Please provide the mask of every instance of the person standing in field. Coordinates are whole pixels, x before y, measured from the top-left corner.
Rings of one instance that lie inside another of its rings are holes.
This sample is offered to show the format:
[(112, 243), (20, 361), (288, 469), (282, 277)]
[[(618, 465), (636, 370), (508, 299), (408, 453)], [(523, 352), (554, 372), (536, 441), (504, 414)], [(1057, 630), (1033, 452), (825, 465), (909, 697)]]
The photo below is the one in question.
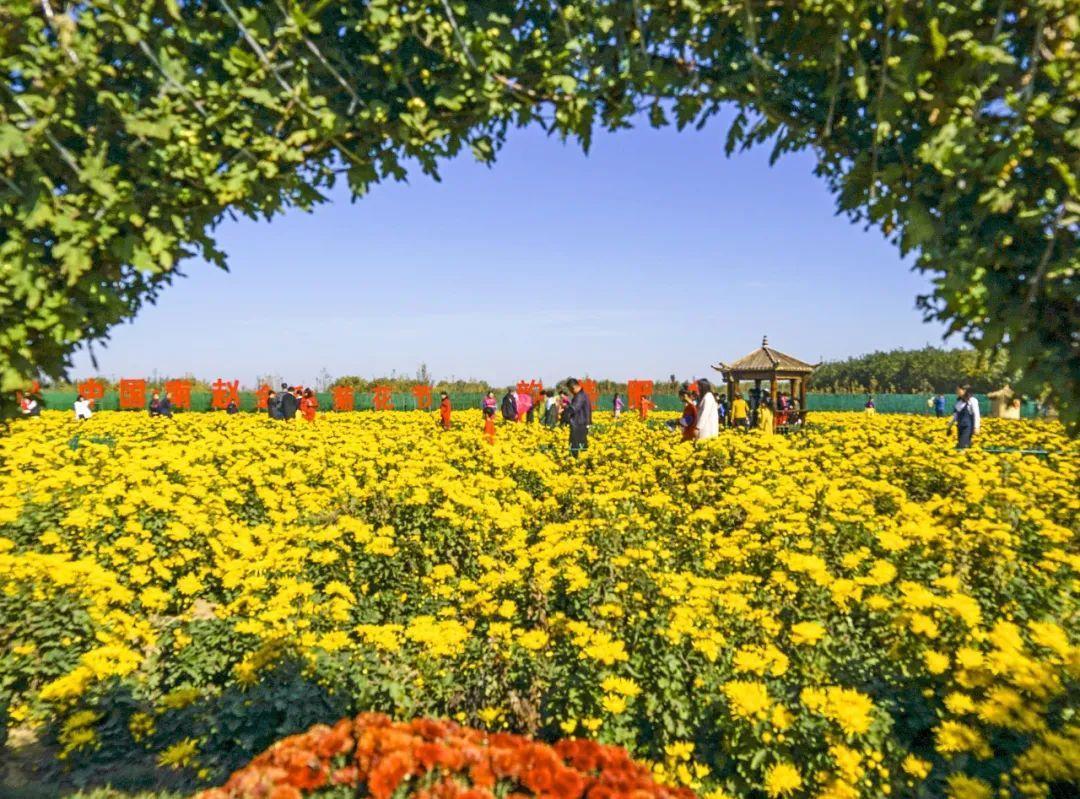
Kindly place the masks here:
[(646, 421), (648, 416), (649, 411), (655, 408), (655, 404), (651, 401), (651, 396), (642, 396), (639, 401), (639, 412), (641, 421)]
[(932, 406), (936, 417), (939, 418), (943, 417), (945, 413), (945, 398), (941, 393), (937, 393), (932, 400)]
[(76, 420), (86, 420), (91, 418), (92, 414), (91, 405), (91, 401), (84, 398), (80, 393), (73, 405), (74, 413)]
[(484, 440), (490, 445), (493, 445), (495, 440), (495, 406), (487, 407), (486, 405), (483, 411), (484, 424), (483, 429)]
[(711, 383), (706, 379), (702, 378), (697, 381), (697, 392), (698, 396), (697, 411), (697, 419), (695, 431), (695, 440), (705, 440), (717, 437), (719, 430), (718, 411), (716, 399), (713, 393)]
[(876, 407), (874, 399), (872, 395), (867, 395), (867, 399), (864, 408), (864, 412), (867, 413), (872, 414), (876, 412)]
[(546, 427), (553, 428), (557, 426), (559, 422), (560, 406), (558, 401), (555, 396), (555, 392), (551, 389), (546, 389), (544, 393), (545, 399), (545, 403), (544, 414), (542, 422)]
[(517, 422), (526, 422), (531, 421), (532, 413), (532, 398), (528, 391), (517, 392), (516, 398)]
[(443, 429), (448, 431), (451, 427), (451, 402), (447, 391), (441, 392), (440, 409), (440, 422)]
[(281, 413), (281, 418), (287, 421), (292, 420), (296, 415), (299, 408), (299, 399), (296, 394), (294, 389), (285, 386), (279, 400), (279, 404)]
[(592, 409), (588, 395), (583, 391), (579, 381), (575, 378), (568, 378), (567, 385), (571, 393), (570, 401), (565, 411), (566, 422), (570, 428), (569, 441), (570, 453), (575, 457), (588, 448), (588, 432), (592, 421), (591, 417)]
[(981, 427), (981, 415), (979, 405), (970, 386), (966, 385), (957, 388), (957, 397), (954, 407), (954, 413), (946, 429), (955, 424), (957, 431), (957, 449), (965, 449), (971, 446), (973, 436), (979, 432)]
[(736, 393), (732, 403), (731, 414), (732, 425), (741, 431), (745, 431), (747, 427), (749, 415), (749, 408), (747, 403), (743, 398), (741, 393)]
[(501, 402), (501, 412), (503, 417), (506, 421), (513, 422), (517, 421), (518, 416), (517, 401), (513, 387), (508, 389)]
[(774, 432), (774, 416), (772, 411), (768, 402), (764, 402), (759, 406), (758, 415), (758, 428), (764, 435), (771, 436)]
[(157, 415), (172, 419), (172, 411), (171, 396), (170, 392), (165, 392), (164, 396), (159, 401)]
[(620, 418), (623, 408), (623, 401), (620, 394), (616, 393), (613, 398), (613, 415), (616, 420)]
[(318, 402), (314, 392), (311, 388), (306, 388), (298, 404), (299, 410), (306, 421), (311, 422), (315, 421), (318, 406)]
[(716, 398), (718, 414), (718, 425), (722, 428), (727, 426), (728, 422), (728, 416), (729, 410), (727, 406), (726, 401), (722, 395), (718, 393), (714, 393)]
[(684, 385), (680, 391), (679, 396), (683, 403), (683, 412), (681, 417), (675, 424), (681, 431), (683, 441), (693, 441), (695, 437), (698, 410), (694, 395), (688, 386)]
[(280, 420), (283, 418), (281, 412), (280, 399), (275, 391), (271, 389), (268, 393), (267, 398), (267, 412), (270, 419), (275, 420)]
[(567, 414), (567, 410), (570, 404), (570, 400), (566, 388), (559, 389), (559, 394), (557, 398), (560, 424), (566, 426), (569, 421)]

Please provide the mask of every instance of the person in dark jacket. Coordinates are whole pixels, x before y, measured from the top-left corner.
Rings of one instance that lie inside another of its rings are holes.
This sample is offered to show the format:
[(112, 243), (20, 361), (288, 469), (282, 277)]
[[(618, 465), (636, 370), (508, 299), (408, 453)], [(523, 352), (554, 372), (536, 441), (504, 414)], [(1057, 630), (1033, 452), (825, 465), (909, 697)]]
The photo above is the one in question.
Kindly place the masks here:
[(566, 382), (571, 394), (571, 398), (564, 415), (568, 417), (567, 422), (570, 428), (569, 442), (571, 455), (578, 457), (588, 446), (588, 431), (591, 424), (591, 402), (576, 378), (571, 378)]
[(236, 414), (240, 411), (237, 403), (234, 399), (230, 399), (225, 410), (227, 414), (232, 415)]
[(171, 394), (167, 391), (159, 401), (157, 411), (157, 415), (169, 418), (172, 418)]
[(161, 401), (159, 393), (160, 392), (154, 391), (148, 406), (149, 416), (153, 417), (160, 415), (160, 405)]
[(281, 416), (286, 421), (291, 420), (295, 417), (299, 407), (299, 399), (291, 388), (283, 392), (279, 401)]
[(512, 422), (516, 421), (518, 416), (517, 405), (517, 400), (514, 388), (511, 387), (504, 396), (501, 402), (501, 412), (505, 420)]
[(281, 412), (280, 398), (276, 391), (270, 390), (267, 396), (267, 411), (269, 418), (276, 420), (280, 420), (283, 418)]

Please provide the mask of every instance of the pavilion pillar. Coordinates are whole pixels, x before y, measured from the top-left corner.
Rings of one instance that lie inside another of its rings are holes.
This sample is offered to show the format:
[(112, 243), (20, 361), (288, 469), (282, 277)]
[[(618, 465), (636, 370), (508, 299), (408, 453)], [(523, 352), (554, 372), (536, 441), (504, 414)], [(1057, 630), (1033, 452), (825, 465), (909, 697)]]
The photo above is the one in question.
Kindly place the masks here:
[(805, 420), (806, 408), (807, 386), (807, 379), (805, 376), (799, 379), (800, 403), (800, 414)]
[(778, 383), (775, 371), (770, 380), (770, 410), (775, 409), (777, 405), (777, 399)]

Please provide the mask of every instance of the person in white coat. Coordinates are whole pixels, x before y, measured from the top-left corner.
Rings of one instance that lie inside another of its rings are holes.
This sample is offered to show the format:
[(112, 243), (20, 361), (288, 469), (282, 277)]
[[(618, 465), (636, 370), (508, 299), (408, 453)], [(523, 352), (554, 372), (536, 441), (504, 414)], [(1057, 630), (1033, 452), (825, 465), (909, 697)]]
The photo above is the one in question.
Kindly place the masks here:
[(710, 382), (703, 378), (697, 381), (698, 399), (698, 408), (695, 437), (698, 441), (717, 437), (719, 433), (719, 423), (718, 406)]
[(84, 398), (80, 393), (74, 403), (73, 408), (76, 420), (85, 420), (91, 418), (92, 414), (91, 405), (91, 401)]

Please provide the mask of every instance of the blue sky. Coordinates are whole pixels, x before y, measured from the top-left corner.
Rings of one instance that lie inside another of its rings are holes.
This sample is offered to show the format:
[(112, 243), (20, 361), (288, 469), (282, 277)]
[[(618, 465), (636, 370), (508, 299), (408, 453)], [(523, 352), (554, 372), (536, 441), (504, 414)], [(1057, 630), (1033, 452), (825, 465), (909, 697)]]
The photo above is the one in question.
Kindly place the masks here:
[[(940, 342), (942, 327), (923, 323), (914, 298), (930, 286), (881, 236), (834, 215), (834, 202), (822, 181), (813, 176), (810, 154), (790, 155), (769, 168), (767, 147), (725, 158), (721, 123), (699, 132), (642, 128), (598, 136), (589, 155), (534, 128), (515, 132), (491, 170), (466, 155), (444, 167), (441, 184), (415, 173), (408, 184), (380, 185), (355, 204), (344, 186), (311, 215), (296, 210), (267, 222), (223, 222), (216, 235), (229, 257), (231, 273), (195, 261), (183, 265), (187, 274), (132, 322), (116, 329), (107, 347), (96, 347), (100, 374), (115, 377), (192, 374), (254, 382), (257, 375), (272, 374), (311, 384), (323, 368), (333, 376), (413, 373), (422, 361), (436, 378), (475, 377), (502, 383), (535, 376), (550, 381), (575, 373), (617, 378), (710, 375), (709, 363), (737, 358), (759, 345), (764, 333), (776, 348), (809, 361)], [(78, 355), (74, 376), (93, 373), (88, 356)]]

